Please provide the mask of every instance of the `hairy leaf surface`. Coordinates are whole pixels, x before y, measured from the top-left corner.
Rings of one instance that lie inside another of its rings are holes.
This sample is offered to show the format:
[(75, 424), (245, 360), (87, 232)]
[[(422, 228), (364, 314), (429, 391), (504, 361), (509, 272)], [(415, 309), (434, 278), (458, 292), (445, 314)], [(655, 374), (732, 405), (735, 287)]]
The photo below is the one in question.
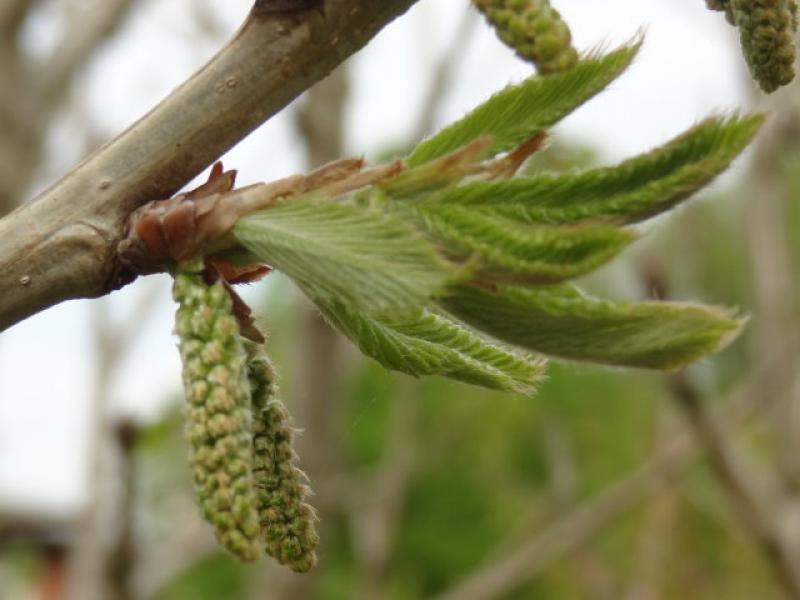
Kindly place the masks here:
[(466, 116), (417, 146), (406, 161), (409, 166), (417, 166), (447, 154), (482, 136), (491, 136), (494, 142), (488, 154), (492, 155), (511, 149), (536, 133), (554, 124), (603, 89), (627, 68), (641, 45), (636, 43), (605, 54), (586, 57), (564, 72), (531, 78), (506, 88), (475, 109)]
[(296, 201), (248, 216), (240, 220), (234, 228), (235, 237), (258, 258), (294, 279), (316, 297), (328, 301), (339, 300), (355, 308), (370, 311), (404, 310), (423, 304), (454, 275), (454, 268), (438, 255), (432, 244), (410, 226), (399, 219), (367, 207), (329, 202)]
[(585, 220), (611, 219), (617, 222), (630, 223), (645, 219), (673, 207), (707, 184), (730, 165), (731, 161), (746, 147), (763, 122), (762, 114), (744, 117), (712, 118), (704, 121), (668, 143), (647, 153), (628, 160), (616, 166), (589, 170), (579, 174), (541, 175), (494, 182), (479, 181), (450, 187), (416, 199), (419, 204), (455, 204), (522, 221), (544, 223), (573, 223)]
[(440, 375), (484, 387), (528, 395), (532, 395), (544, 374), (546, 362), (543, 358), (526, 355), (487, 341), (458, 323), (424, 309), (416, 309), (400, 317), (390, 317), (367, 315), (350, 310), (339, 302), (316, 302), (326, 318), (358, 346), (362, 352), (376, 360), (385, 367), (414, 376)]
[(728, 312), (717, 308), (684, 303), (650, 302), (638, 304), (614, 303), (587, 296), (569, 284), (547, 288), (523, 288), (501, 285), (496, 292), (465, 285), (459, 285), (449, 289), (439, 301), (445, 310), (469, 324), (505, 342), (553, 356), (613, 365), (666, 369), (676, 369), (723, 347), (735, 337), (744, 322)]
[(633, 232), (615, 227), (591, 225), (569, 227), (520, 223), (504, 217), (498, 217), (460, 206), (430, 203), (418, 206), (418, 211), (429, 229), (475, 262), (477, 266), (476, 276), (483, 280), (529, 283), (554, 283), (582, 275), (600, 266), (612, 258), (634, 239)]

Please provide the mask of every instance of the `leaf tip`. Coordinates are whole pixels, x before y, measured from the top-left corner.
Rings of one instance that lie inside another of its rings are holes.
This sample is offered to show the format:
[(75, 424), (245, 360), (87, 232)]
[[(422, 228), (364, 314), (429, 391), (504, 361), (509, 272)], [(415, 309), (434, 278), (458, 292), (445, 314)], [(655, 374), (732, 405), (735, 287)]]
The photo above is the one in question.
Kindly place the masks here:
[(736, 309), (714, 306), (702, 306), (686, 303), (684, 307), (705, 312), (706, 327), (702, 331), (699, 326), (696, 334), (699, 340), (695, 348), (681, 355), (675, 356), (673, 360), (665, 362), (663, 370), (673, 372), (684, 368), (694, 362), (721, 351), (727, 347), (736, 340), (749, 320), (749, 315), (739, 315)]

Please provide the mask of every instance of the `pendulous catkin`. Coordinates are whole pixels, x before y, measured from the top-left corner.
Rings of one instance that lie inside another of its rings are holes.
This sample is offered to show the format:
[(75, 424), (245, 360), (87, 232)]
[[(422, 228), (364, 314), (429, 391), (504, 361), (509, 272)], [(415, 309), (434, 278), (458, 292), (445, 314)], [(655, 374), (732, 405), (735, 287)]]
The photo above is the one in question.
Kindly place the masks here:
[(711, 10), (720, 11), (724, 11), (726, 15), (726, 18), (731, 25), (735, 25), (735, 21), (731, 4), (729, 0), (706, 0), (707, 7)]
[(549, 74), (558, 72), (571, 68), (577, 61), (578, 55), (571, 43), (571, 34), (567, 25), (556, 10), (552, 8), (548, 0), (474, 0), (475, 6), (482, 12), (493, 27), (501, 40), (516, 51), (520, 57), (533, 63), (541, 74)]
[(798, 7), (795, 0), (706, 0), (707, 6), (713, 10), (724, 10), (729, 21), (739, 28), (742, 51), (753, 78), (765, 92), (770, 93), (793, 80), (796, 49), (794, 38), (798, 28)]
[(295, 466), (296, 456), (292, 447), (293, 432), (288, 411), (276, 396), (277, 389), (274, 370), (267, 357), (256, 344), (249, 343), (247, 348), (249, 356), (248, 365), (252, 396), (253, 418), (254, 478), (256, 487), (260, 521), (266, 552), (282, 564), (297, 572), (307, 572), (318, 562), (315, 551), (320, 542), (315, 529), (317, 518), (315, 511), (304, 499), (311, 493), (305, 474)]
[(191, 470), (202, 514), (211, 525), (220, 544), (240, 560), (248, 562), (256, 560), (261, 553), (259, 516), (253, 474), (252, 424), (246, 353), (232, 309), (232, 299), (221, 283), (207, 285), (202, 278), (202, 261), (181, 264), (175, 277), (173, 296), (178, 303), (175, 330), (179, 337), (179, 347), (183, 365), (183, 381), (188, 404), (186, 410), (186, 436), (189, 442)]

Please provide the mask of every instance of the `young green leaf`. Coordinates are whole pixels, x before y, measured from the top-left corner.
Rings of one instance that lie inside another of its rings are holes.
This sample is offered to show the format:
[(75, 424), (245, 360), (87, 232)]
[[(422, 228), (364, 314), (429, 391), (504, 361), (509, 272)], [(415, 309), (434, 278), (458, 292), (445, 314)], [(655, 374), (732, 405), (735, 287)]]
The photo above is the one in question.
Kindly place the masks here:
[(433, 245), (411, 227), (397, 218), (368, 207), (331, 202), (323, 203), (299, 200), (242, 218), (234, 228), (234, 235), (244, 247), (258, 258), (294, 279), (315, 297), (328, 301), (339, 300), (357, 309), (369, 311), (401, 311), (424, 303), (454, 275), (454, 268), (438, 255)]
[(544, 374), (546, 363), (544, 359), (523, 354), (489, 342), (453, 321), (424, 309), (417, 309), (398, 317), (370, 316), (349, 309), (339, 302), (316, 302), (324, 316), (358, 346), (363, 353), (375, 359), (385, 367), (414, 376), (440, 375), (484, 387), (528, 395), (532, 395)]
[(415, 205), (426, 226), (437, 237), (443, 238), (448, 245), (477, 264), (475, 276), (483, 281), (500, 281), (533, 284), (553, 283), (576, 277), (591, 271), (608, 261), (635, 239), (633, 233), (628, 230), (603, 225), (565, 226), (535, 225), (517, 222), (504, 217), (498, 217), (460, 206), (449, 204), (424, 203)]
[(478, 138), (489, 135), (493, 139), (490, 155), (509, 150), (534, 134), (554, 124), (603, 89), (627, 68), (641, 45), (636, 43), (618, 49), (607, 54), (588, 56), (566, 71), (550, 75), (533, 77), (504, 89), (463, 118), (417, 146), (405, 162), (410, 166), (417, 166), (449, 153)]
[(765, 119), (759, 114), (742, 117), (720, 117), (707, 119), (666, 144), (647, 153), (630, 159), (616, 166), (589, 170), (579, 174), (541, 175), (494, 182), (479, 181), (440, 190), (415, 200), (423, 208), (429, 205), (458, 205), (526, 222), (543, 223), (573, 223), (585, 220), (608, 219), (625, 223), (640, 221), (669, 209), (690, 196), (727, 168), (735, 157), (747, 146)]
[(675, 370), (703, 356), (718, 350), (735, 338), (744, 322), (729, 312), (716, 308), (684, 303), (650, 302), (638, 304), (615, 303), (586, 296), (571, 285), (543, 288), (525, 288), (501, 286), (494, 292), (467, 285), (460, 285), (448, 289), (439, 301), (443, 308), (461, 320), (505, 342), (553, 356), (613, 365)]

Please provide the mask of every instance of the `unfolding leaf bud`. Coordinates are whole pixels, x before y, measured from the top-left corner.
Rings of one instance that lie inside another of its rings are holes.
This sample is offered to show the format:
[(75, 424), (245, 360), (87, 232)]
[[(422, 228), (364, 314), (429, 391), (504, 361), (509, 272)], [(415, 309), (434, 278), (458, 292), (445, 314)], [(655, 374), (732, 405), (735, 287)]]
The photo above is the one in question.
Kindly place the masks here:
[(571, 34), (567, 25), (556, 10), (552, 8), (548, 0), (473, 0), (476, 6), (493, 26), (498, 36), (502, 41), (515, 50), (520, 57), (534, 63), (540, 73), (547, 74), (558, 72), (568, 69), (577, 63), (578, 54), (571, 44)]
[(186, 410), (186, 435), (191, 448), (191, 471), (203, 516), (213, 527), (219, 543), (242, 561), (255, 561), (261, 552), (257, 500), (252, 471), (252, 426), (249, 385), (246, 368), (246, 354), (232, 310), (232, 300), (222, 284), (206, 285), (201, 275), (202, 262), (183, 264), (175, 278), (173, 294), (179, 306), (176, 316), (176, 332), (179, 336), (185, 390), (188, 402)]

